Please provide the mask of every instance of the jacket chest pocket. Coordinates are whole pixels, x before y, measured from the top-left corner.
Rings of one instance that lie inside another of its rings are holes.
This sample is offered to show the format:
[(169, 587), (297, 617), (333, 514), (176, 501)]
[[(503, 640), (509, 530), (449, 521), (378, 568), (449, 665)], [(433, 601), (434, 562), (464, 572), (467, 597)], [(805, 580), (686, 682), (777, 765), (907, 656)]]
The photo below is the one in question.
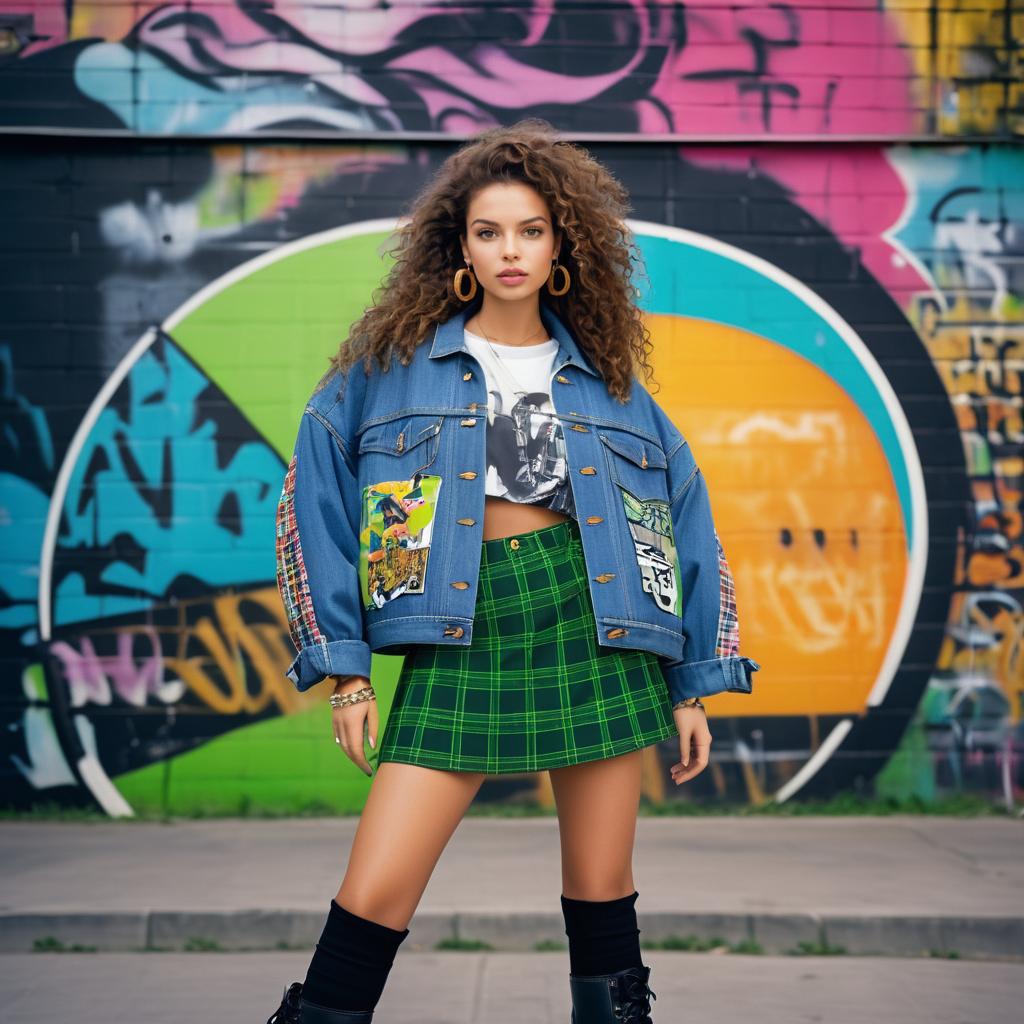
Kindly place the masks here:
[(659, 499), (668, 500), (667, 481), (667, 461), (664, 451), (658, 446), (626, 432), (601, 430), (598, 435), (604, 449), (606, 464), (611, 479), (638, 499)]
[(661, 448), (632, 435), (611, 431), (598, 433), (604, 449), (607, 468), (621, 499), (622, 511), (632, 539), (641, 586), (659, 609), (675, 616), (681, 615), (680, 592), (680, 566), (676, 547), (668, 492), (666, 455)]
[(361, 461), (365, 460), (371, 463), (371, 475), (392, 473), (397, 477), (410, 478), (430, 467), (436, 459), (440, 448), (441, 432), (444, 416), (416, 415), (406, 415), (368, 427), (360, 436), (357, 450)]

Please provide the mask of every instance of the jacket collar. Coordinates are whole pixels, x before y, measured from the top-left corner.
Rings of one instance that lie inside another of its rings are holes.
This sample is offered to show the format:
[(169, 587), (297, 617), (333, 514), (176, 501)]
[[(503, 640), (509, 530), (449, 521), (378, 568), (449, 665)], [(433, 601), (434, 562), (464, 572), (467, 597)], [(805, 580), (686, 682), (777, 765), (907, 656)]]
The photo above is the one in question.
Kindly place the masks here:
[[(601, 377), (583, 354), (569, 330), (560, 318), (550, 309), (541, 304), (540, 309), (541, 318), (550, 335), (558, 341), (559, 346), (554, 365), (560, 367), (566, 364), (576, 366), (596, 377)], [(458, 310), (450, 319), (437, 324), (430, 352), (429, 358), (438, 358), (458, 351), (469, 352), (464, 336), (465, 325), (470, 315), (469, 307)]]

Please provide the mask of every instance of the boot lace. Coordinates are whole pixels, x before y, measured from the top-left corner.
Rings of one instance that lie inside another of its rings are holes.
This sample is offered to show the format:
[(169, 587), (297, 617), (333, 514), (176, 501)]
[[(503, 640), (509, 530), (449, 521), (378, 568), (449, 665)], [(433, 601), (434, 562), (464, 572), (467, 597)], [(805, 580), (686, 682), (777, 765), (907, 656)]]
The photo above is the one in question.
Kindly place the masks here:
[(266, 1024), (301, 1024), (301, 1000), (302, 982), (293, 982), (285, 992), (281, 1004), (268, 1020)]
[(654, 1024), (650, 1015), (652, 1009), (650, 998), (657, 999), (656, 995), (638, 974), (627, 974), (621, 979), (622, 1007), (621, 1021), (625, 1024)]

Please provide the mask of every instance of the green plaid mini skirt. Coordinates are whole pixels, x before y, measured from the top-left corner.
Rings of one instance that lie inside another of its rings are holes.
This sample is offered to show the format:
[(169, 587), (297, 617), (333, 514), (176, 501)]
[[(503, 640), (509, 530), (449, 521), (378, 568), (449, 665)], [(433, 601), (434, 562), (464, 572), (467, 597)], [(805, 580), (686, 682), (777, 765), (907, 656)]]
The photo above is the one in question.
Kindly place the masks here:
[(532, 772), (619, 755), (677, 735), (668, 690), (656, 655), (646, 651), (599, 646), (578, 522), (571, 520), (483, 543), (471, 646), (418, 644), (407, 653), (379, 744), (378, 762), (395, 761), (442, 769), (489, 773)]

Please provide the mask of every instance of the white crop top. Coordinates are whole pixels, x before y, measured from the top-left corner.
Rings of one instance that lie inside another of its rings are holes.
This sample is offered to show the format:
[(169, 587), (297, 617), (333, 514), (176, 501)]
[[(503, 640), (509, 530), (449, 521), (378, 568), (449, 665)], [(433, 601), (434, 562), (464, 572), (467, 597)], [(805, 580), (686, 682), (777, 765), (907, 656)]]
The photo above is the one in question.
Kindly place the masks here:
[(519, 346), (494, 344), (500, 363), (486, 339), (465, 330), (466, 345), (484, 369), (488, 394), (485, 494), (518, 502), (542, 505), (575, 518), (575, 510), (567, 473), (567, 465), (562, 428), (550, 400), (550, 378), (558, 343), (553, 337), (542, 343)]

